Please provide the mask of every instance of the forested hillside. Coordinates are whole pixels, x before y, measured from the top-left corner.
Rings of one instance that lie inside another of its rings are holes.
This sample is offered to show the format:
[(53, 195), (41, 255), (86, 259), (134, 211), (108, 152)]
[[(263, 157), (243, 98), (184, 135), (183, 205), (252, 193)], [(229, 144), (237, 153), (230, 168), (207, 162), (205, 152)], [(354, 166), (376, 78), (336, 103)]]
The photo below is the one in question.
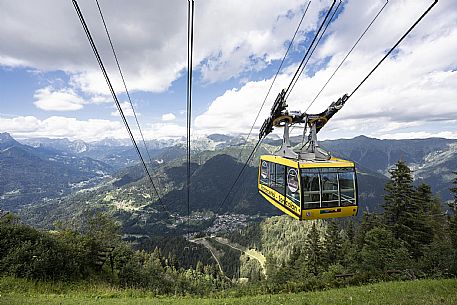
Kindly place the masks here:
[[(299, 222), (287, 216), (272, 217), (244, 228), (225, 233), (224, 243), (213, 235), (194, 237), (207, 240), (216, 253), (203, 244), (181, 238), (154, 239), (135, 246), (121, 239), (120, 224), (104, 213), (88, 215), (84, 226), (75, 227), (73, 223), (59, 223), (53, 232), (39, 231), (23, 224), (11, 214), (3, 215), (0, 221), (0, 274), (42, 280), (58, 280), (63, 281), (100, 279), (118, 287), (132, 287), (145, 288), (157, 294), (194, 294), (203, 295), (229, 289), (239, 294), (249, 294), (303, 291), (358, 284), (382, 280), (452, 277), (457, 277), (457, 218), (455, 214), (447, 214), (442, 208), (442, 201), (432, 193), (429, 185), (423, 184), (416, 187), (413, 183), (411, 171), (403, 162), (397, 162), (390, 172), (391, 178), (385, 186), (386, 192), (383, 202), (384, 213), (365, 213), (360, 222), (356, 217), (338, 220)], [(242, 246), (246, 249), (254, 249), (266, 257), (265, 270), (241, 248), (226, 243)], [(457, 207), (457, 173), (451, 191)]]

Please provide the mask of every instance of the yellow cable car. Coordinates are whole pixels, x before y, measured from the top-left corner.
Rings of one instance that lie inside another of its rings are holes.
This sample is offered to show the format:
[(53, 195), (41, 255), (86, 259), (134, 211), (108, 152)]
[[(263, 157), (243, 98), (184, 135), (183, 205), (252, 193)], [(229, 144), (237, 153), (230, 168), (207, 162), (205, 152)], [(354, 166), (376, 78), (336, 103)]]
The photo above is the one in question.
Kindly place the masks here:
[(299, 220), (305, 220), (353, 216), (357, 215), (357, 183), (354, 162), (333, 158), (324, 162), (310, 162), (290, 159), (272, 155), (266, 155), (260, 157), (258, 186), (259, 192), (265, 199), (285, 213)]
[[(259, 138), (262, 139), (272, 131), (275, 126), (284, 128), (283, 142), (281, 148), (273, 155), (265, 155), (260, 157), (258, 176), (258, 191), (265, 199), (285, 213), (299, 220), (306, 220), (355, 216), (358, 210), (356, 169), (353, 162), (333, 157), (326, 151), (318, 146), (317, 133), (337, 111), (341, 109), (349, 97), (345, 95), (329, 106), (325, 111), (318, 114), (311, 115), (299, 112), (288, 112), (284, 98), (285, 94), (284, 89), (278, 96), (272, 109), (270, 117), (265, 121), (260, 131)], [(310, 129), (307, 142), (297, 152), (292, 149), (289, 138), (289, 127), (295, 124), (303, 124)]]

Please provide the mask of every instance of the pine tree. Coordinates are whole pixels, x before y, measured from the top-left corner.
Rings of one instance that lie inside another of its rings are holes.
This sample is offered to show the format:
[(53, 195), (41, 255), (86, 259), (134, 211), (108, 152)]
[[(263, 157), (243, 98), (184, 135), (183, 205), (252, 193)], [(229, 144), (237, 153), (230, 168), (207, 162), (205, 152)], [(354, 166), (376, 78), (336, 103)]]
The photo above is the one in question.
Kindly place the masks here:
[(456, 175), (452, 181), (453, 187), (449, 189), (453, 195), (453, 200), (450, 204), (450, 206), (453, 210), (455, 215), (456, 213), (457, 215), (457, 170), (456, 172), (452, 172)]
[(327, 228), (325, 235), (325, 239), (324, 252), (325, 262), (328, 266), (339, 262), (342, 258), (342, 254), (341, 247), (342, 249), (341, 240), (339, 236), (339, 229), (337, 225), (334, 221), (330, 221)]
[(353, 243), (354, 241), (355, 234), (354, 223), (353, 221), (350, 221), (348, 226), (347, 229), (347, 237), (350, 243)]
[[(412, 185), (413, 180), (411, 172), (407, 165), (403, 161), (399, 161), (393, 169), (389, 171), (391, 175), (391, 179), (386, 185), (385, 189), (387, 194), (384, 197), (384, 219), (385, 223), (394, 235), (394, 237), (406, 243), (406, 246), (414, 258), (417, 259), (422, 255), (423, 246), (431, 243), (433, 235), (431, 226), (427, 224), (424, 209), (431, 203), (425, 203), (424, 200), (418, 200), (417, 193)], [(420, 192), (428, 192), (426, 187), (422, 187)]]
[(382, 220), (380, 215), (373, 214), (371, 213), (365, 212), (362, 216), (362, 220), (361, 224), (357, 227), (356, 233), (354, 237), (354, 247), (359, 251), (361, 250), (364, 244), (365, 240), (365, 236), (367, 232), (374, 228), (383, 226)]
[(306, 260), (306, 267), (307, 271), (315, 275), (318, 275), (322, 262), (322, 249), (320, 243), (320, 238), (319, 233), (316, 226), (316, 222), (313, 222), (312, 226), (310, 230), (307, 235), (307, 239), (305, 248), (304, 253)]
[(432, 191), (430, 186), (424, 183), (422, 183), (417, 187), (416, 192), (416, 198), (419, 207), (424, 214), (430, 213), (433, 204), (435, 200), (434, 199)]
[[(454, 198), (452, 208), (453, 206), (454, 215), (450, 217), (449, 227), (449, 231), (453, 247), (457, 252), (457, 176), (456, 176), (453, 180), (453, 187), (449, 189), (453, 195)], [(457, 175), (457, 171), (453, 174)]]

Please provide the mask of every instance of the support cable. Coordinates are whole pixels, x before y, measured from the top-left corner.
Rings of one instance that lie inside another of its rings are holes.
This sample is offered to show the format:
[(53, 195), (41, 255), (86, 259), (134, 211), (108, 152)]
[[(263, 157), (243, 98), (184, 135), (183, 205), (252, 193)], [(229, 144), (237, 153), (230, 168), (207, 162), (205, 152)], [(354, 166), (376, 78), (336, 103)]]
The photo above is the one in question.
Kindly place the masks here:
[(305, 113), (308, 111), (315, 101), (320, 95), (334, 76), (336, 73), (344, 63), (349, 56), (372, 25), (384, 9), (388, 3), (388, 0), (386, 2), (378, 12), (376, 15), (369, 24), (364, 31), (359, 37), (352, 47), (337, 67), (334, 71), (330, 77), (311, 102), (305, 111)]
[[(423, 18), (423, 17), (429, 13), (429, 12), (438, 1), (439, 0), (435, 0), (431, 5), (420, 17), (407, 31), (397, 42), (386, 54), (376, 65), (351, 93), (348, 98), (352, 96), (369, 77), (380, 65), (391, 53), (401, 42), (412, 30)], [(219, 207), (218, 212), (222, 206), (225, 202), (233, 188), (235, 184), (238, 180), (241, 174), (254, 154), (263, 138), (260, 138), (247, 160), (242, 170), (235, 181), (235, 182), (231, 187), (228, 194), (227, 194), (222, 202)], [(297, 74), (299, 70), (295, 73)], [(328, 17), (328, 12), (327, 15)], [(300, 70), (300, 65), (299, 68)]]
[(285, 91), (287, 93), (292, 85), (299, 72), (311, 49), (319, 34), (335, 4), (336, 2), (336, 0), (334, 0), (324, 19), (314, 37), (304, 56), (295, 73), (290, 83)]
[[(253, 124), (245, 141), (245, 145), (247, 145), (249, 137), (251, 135), (256, 122), (263, 108), (273, 86), (287, 56), (289, 51), (300, 28), (303, 20), (307, 12), (310, 5), (311, 1), (309, 1), (307, 6), (296, 29), (287, 49), (284, 55), (279, 67), (271, 84), (269, 88), (262, 104), (258, 112)], [(252, 150), (249, 156), (237, 176), (223, 200), (220, 204), (216, 212), (216, 214), (218, 213), (228, 198), (235, 185), (238, 181), (253, 156), (257, 150), (263, 139), (259, 139), (258, 141)], [(240, 160), (241, 158), (241, 153), (246, 148), (243, 148), (240, 153)]]
[(143, 144), (149, 160), (149, 161), (152, 166), (152, 159), (149, 151), (147, 147), (143, 133), (138, 120), (136, 112), (133, 105), (129, 91), (127, 87), (126, 83), (116, 52), (110, 35), (100, 6), (98, 0), (95, 0), (99, 11), (100, 16), (104, 26), (112, 51), (122, 80), (126, 94), (133, 112), (136, 123), (142, 139)]
[(192, 66), (193, 44), (193, 34), (194, 12), (194, 0), (188, 0), (188, 40), (187, 57), (188, 61), (187, 90), (187, 177), (186, 181), (187, 199), (187, 209), (188, 219), (187, 218), (188, 227), (187, 231), (188, 239), (190, 236), (189, 232), (190, 226), (190, 192), (191, 170), (191, 136), (192, 102)]
[(161, 205), (163, 205), (162, 200), (158, 192), (152, 179), (152, 177), (142, 156), (138, 146), (134, 138), (125, 116), (121, 107), (118, 99), (103, 63), (97, 49), (94, 41), (82, 14), (82, 13), (76, 0), (72, 0), (72, 2), (88, 39), (95, 56), (98, 63), (109, 88), (111, 94), (120, 114), (124, 124), (127, 130), (131, 140), (136, 150), (146, 173), (147, 174)]
[(435, 0), (430, 6), (416, 21), (407, 31), (396, 43), (385, 55), (377, 64), (368, 74), (351, 93), (348, 98), (350, 98), (360, 87), (371, 75), (380, 65), (392, 52), (401, 42), (413, 29), (429, 12), (436, 4), (439, 0)]
[(218, 207), (217, 211), (216, 209), (216, 214), (218, 214), (224, 204), (225, 203), (236, 184), (242, 175), (245, 169), (257, 150), (259, 146), (263, 140), (263, 138), (262, 138), (257, 141), (257, 142), (250, 154), (239, 173), (238, 174), (235, 180), (232, 184), (229, 190), (222, 201)]
[[(265, 97), (253, 123), (248, 134), (245, 141), (245, 145), (247, 145), (252, 132), (255, 125), (264, 106), (273, 86), (281, 70), (285, 60), (292, 46), (296, 36), (300, 28), (306, 14), (310, 5), (311, 1), (309, 1), (297, 27), (294, 34), (284, 55), (276, 73), (272, 81)], [(240, 160), (241, 158), (241, 151), (240, 153)], [(242, 152), (244, 149), (243, 147)]]
[(316, 45), (315, 43), (311, 52), (303, 66), (302, 66), (298, 75), (293, 82), (293, 84), (290, 89), (287, 93), (285, 100), (287, 100), (289, 96), (296, 84), (304, 70), (309, 61), (320, 42), (333, 18), (338, 10), (339, 6), (341, 5), (342, 1), (340, 0), (336, 8), (333, 12), (332, 16), (331, 16), (326, 24), (324, 29), (320, 35), (319, 39), (317, 40)]

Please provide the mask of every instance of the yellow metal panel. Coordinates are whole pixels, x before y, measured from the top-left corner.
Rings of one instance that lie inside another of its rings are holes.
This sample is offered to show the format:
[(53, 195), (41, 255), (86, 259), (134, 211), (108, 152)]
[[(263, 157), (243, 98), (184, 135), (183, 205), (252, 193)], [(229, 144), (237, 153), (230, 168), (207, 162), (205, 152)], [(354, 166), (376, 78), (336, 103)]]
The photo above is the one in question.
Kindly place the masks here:
[(300, 168), (326, 168), (345, 167), (354, 167), (354, 163), (353, 162), (337, 158), (332, 157), (330, 160), (323, 162), (314, 162), (300, 161)]
[[(285, 203), (283, 204), (285, 197), (283, 195), (267, 186), (262, 184), (258, 185), (259, 192), (262, 196), (266, 198), (269, 202), (273, 204), (281, 210), (285, 212), (290, 215), (293, 215), (293, 217), (299, 219), (299, 215), (301, 215), (301, 211), (300, 206), (296, 205), (292, 200), (286, 199)], [(293, 211), (294, 213), (290, 212)]]
[(264, 198), (276, 207), (285, 213), (294, 218), (298, 220), (300, 220), (299, 216), (296, 215), (291, 212), (287, 209), (283, 207), (283, 206), (279, 204), (268, 196), (261, 192), (259, 192)]
[(357, 206), (348, 206), (346, 207), (336, 207), (328, 208), (314, 209), (310, 209), (302, 210), (302, 219), (305, 220), (319, 219), (334, 218), (347, 217), (352, 216), (356, 216), (358, 208)]
[(290, 159), (278, 156), (272, 155), (261, 155), (261, 161), (263, 160), (280, 164), (295, 168), (322, 168), (345, 167), (354, 167), (354, 163), (343, 159), (333, 157), (327, 161), (309, 161)]
[(263, 160), (279, 164), (284, 165), (295, 168), (298, 168), (298, 164), (297, 160), (295, 160), (284, 158), (279, 156), (271, 155), (265, 155), (261, 156), (261, 161)]

